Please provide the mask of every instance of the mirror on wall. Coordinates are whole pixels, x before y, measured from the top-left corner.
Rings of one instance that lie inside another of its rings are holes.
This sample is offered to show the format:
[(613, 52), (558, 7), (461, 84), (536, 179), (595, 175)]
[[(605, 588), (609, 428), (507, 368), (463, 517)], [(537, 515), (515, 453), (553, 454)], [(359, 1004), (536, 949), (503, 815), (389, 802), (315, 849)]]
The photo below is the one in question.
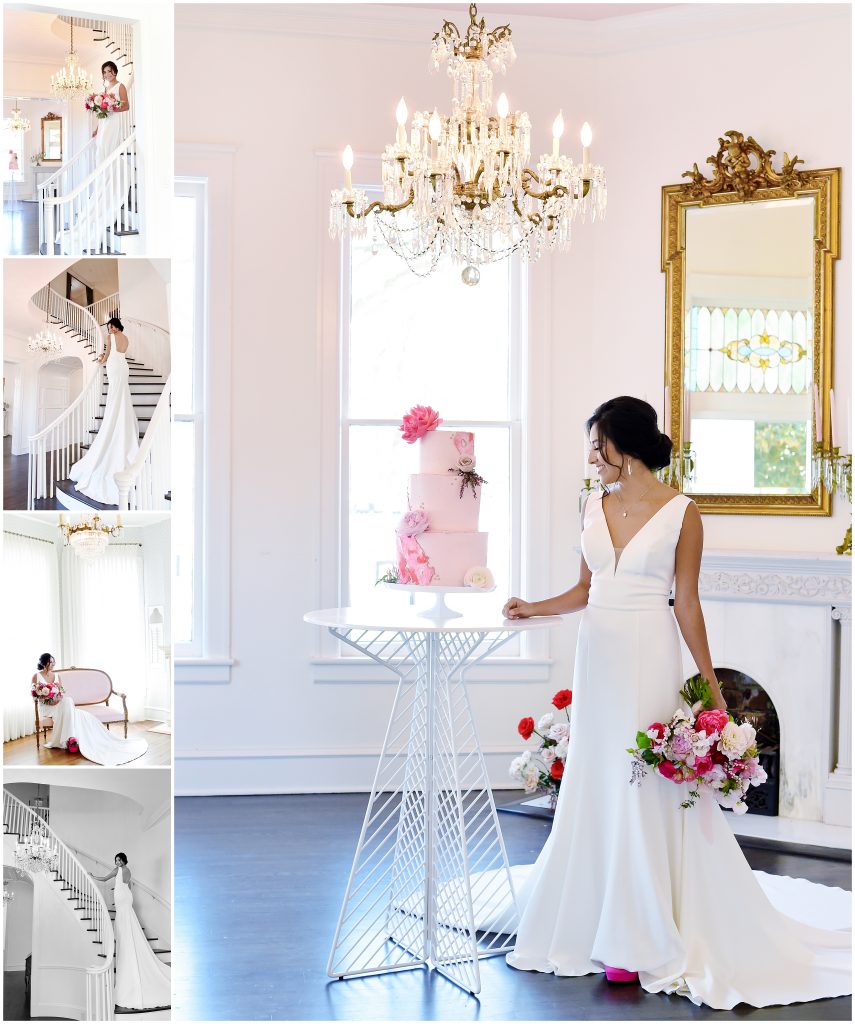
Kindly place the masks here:
[(42, 150), (42, 162), (62, 162), (62, 116), (50, 112), (45, 116), (41, 118)]
[(663, 268), (667, 274), (666, 413), (677, 453), (672, 481), (696, 500), (702, 512), (782, 514), (830, 514), (830, 500), (814, 469), (815, 444), (830, 444), (830, 391), (832, 385), (832, 259), (838, 254), (839, 170), (803, 171), (785, 154), (780, 172), (773, 169), (774, 151), (765, 151), (754, 141), (732, 131), (719, 141), (720, 151), (708, 160), (715, 170), (708, 178), (694, 166), (687, 183), (663, 188)]

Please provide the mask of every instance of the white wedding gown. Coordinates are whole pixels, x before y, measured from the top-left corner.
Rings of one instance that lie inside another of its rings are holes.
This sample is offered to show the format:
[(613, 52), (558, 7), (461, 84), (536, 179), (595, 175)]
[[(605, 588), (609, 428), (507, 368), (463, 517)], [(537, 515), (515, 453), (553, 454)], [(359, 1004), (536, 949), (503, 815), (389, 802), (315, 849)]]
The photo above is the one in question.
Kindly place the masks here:
[(125, 353), (119, 352), (114, 342), (105, 365), (108, 385), (106, 405), (101, 425), (89, 449), (82, 458), (71, 466), (69, 477), (75, 484), (78, 491), (101, 503), (118, 506), (119, 494), (114, 477), (116, 473), (124, 471), (136, 456), (139, 449), (139, 429), (129, 385), (129, 369)]
[(706, 794), (693, 809), (681, 809), (682, 788), (651, 774), (638, 786), (630, 786), (630, 747), (637, 731), (656, 721), (666, 721), (679, 705), (678, 692), (683, 683), (677, 624), (668, 601), (675, 574), (675, 550), (689, 498), (679, 494), (659, 510), (626, 545), (617, 562), (600, 497), (588, 500), (581, 545), (592, 574), (589, 601), (581, 619), (573, 681), (574, 693), (569, 751), (551, 833), (534, 866), (512, 869), (521, 913), (515, 947), (506, 960), (514, 968), (574, 976), (600, 972), (605, 965), (637, 972), (646, 991), (677, 993), (716, 1009), (729, 1009), (742, 1002), (759, 1007), (851, 994), (851, 932), (821, 929), (801, 922), (820, 920), (832, 928), (848, 927), (849, 893), (803, 881), (753, 873), (717, 803)]
[(170, 1007), (171, 1001), (171, 971), (169, 966), (158, 959), (144, 933), (133, 908), (133, 893), (123, 877), (124, 869), (120, 868), (115, 877), (114, 900), (116, 911), (114, 925), (116, 944), (116, 970), (114, 992), (114, 1002), (117, 1007), (140, 1010)]
[[(88, 760), (101, 765), (117, 766), (139, 758), (148, 750), (148, 743), (143, 739), (124, 739), (114, 735), (94, 716), (85, 710), (76, 707), (72, 698), (66, 694), (57, 705), (45, 706), (41, 713), (42, 717), (52, 716), (53, 723), (49, 740), (44, 745), (49, 748), (65, 748), (68, 740), (72, 737), (76, 739), (81, 754)], [(55, 673), (55, 679), (61, 683), (60, 675)]]
[[(121, 157), (115, 165), (112, 179), (106, 179), (93, 187), (87, 202), (76, 219), (76, 227), (79, 233), (76, 240), (82, 248), (88, 248), (90, 244), (96, 245), (104, 229), (114, 224), (127, 197), (130, 184), (128, 164)], [(93, 170), (103, 163), (123, 142), (123, 125), (126, 119), (118, 112), (97, 120), (97, 131), (95, 138)], [(71, 230), (58, 230), (56, 240), (61, 243), (63, 253), (71, 247)], [(118, 98), (121, 83), (117, 82), (102, 91)], [(96, 200), (103, 198), (103, 215), (97, 215), (98, 204)], [(94, 192), (95, 187), (101, 190), (97, 198)], [(90, 237), (94, 232), (95, 238)]]

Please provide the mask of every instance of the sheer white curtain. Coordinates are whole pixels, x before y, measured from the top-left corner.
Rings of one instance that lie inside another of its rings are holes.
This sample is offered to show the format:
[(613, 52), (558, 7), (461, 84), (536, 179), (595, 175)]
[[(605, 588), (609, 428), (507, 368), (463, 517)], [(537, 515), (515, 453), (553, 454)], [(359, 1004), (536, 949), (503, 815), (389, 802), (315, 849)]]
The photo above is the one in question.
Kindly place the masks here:
[(104, 553), (91, 559), (80, 559), (70, 547), (63, 550), (62, 565), (62, 587), (66, 664), (81, 667), (102, 669), (111, 677), (114, 689), (127, 694), (129, 717), (133, 721), (144, 718), (146, 687), (146, 648), (143, 556), (139, 545), (111, 543)]
[(30, 685), (40, 654), (47, 652), (52, 653), (60, 665), (62, 660), (58, 556), (55, 543), (4, 531), (3, 574), (3, 626), (5, 633), (2, 649), (2, 664), (4, 719), (4, 742), (34, 733), (34, 711)]

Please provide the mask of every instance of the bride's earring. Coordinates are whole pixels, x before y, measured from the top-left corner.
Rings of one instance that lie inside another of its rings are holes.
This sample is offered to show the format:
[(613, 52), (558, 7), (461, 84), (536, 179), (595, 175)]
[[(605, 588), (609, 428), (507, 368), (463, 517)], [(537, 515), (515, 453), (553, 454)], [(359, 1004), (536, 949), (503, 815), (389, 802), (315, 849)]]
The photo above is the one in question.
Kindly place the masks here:
[(632, 474), (632, 461), (633, 460), (629, 459), (628, 470), (628, 475), (631, 476)]

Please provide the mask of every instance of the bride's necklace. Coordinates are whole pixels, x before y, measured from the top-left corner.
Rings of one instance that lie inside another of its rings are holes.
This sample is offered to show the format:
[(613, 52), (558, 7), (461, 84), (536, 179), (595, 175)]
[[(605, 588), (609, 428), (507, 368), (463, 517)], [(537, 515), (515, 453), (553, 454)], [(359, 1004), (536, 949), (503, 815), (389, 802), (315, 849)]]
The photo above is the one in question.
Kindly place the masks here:
[[(614, 491), (622, 507), (622, 515), (625, 519), (628, 516), (629, 512), (633, 506), (631, 506), (628, 510), (623, 500), (619, 488)], [(636, 500), (633, 505), (637, 506), (642, 501), (644, 497), (653, 486), (653, 481), (642, 493)]]

